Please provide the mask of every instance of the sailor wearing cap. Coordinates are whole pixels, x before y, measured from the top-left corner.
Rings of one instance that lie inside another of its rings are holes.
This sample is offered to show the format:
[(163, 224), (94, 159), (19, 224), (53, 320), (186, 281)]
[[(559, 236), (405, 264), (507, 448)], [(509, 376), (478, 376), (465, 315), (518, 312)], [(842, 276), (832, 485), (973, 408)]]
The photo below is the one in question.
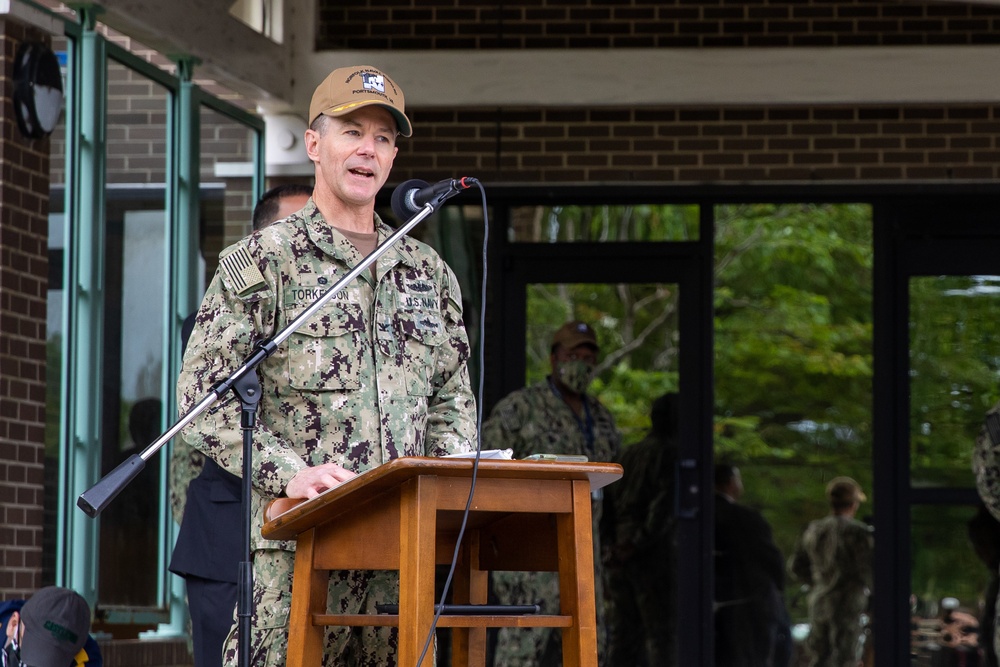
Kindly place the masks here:
[[(536, 454), (581, 456), (591, 461), (613, 461), (620, 450), (620, 437), (611, 414), (595, 397), (587, 393), (592, 381), (600, 350), (597, 337), (592, 327), (585, 322), (574, 320), (566, 323), (553, 333), (550, 351), (551, 373), (545, 380), (513, 392), (499, 401), (483, 426), (483, 449), (512, 449), (516, 460)], [(501, 629), (498, 636), (496, 664), (524, 666), (558, 663), (560, 632), (550, 628)], [(494, 574), (494, 589), (503, 604), (533, 604), (541, 600), (544, 613), (559, 613), (558, 578), (552, 573), (503, 572)], [(604, 653), (603, 572), (598, 529), (602, 507), (596, 498), (592, 508), (594, 535), (599, 655)]]
[[(252, 665), (266, 667), (285, 665), (295, 544), (264, 539), (261, 534), (265, 506), (276, 497), (308, 498), (399, 456), (438, 456), (471, 451), (476, 440), (476, 407), (466, 364), (470, 355), (457, 279), (439, 255), (427, 245), (405, 235), (291, 335), (258, 368), (262, 389), (253, 460), (253, 631), (245, 645)], [(336, 68), (314, 91), (304, 143), (316, 175), (313, 196), (303, 209), (227, 248), (197, 315), (178, 384), (179, 406), (185, 412), (242, 364), (257, 343), (283, 329), (394, 232), (374, 211), (374, 198), (388, 179), (397, 151), (397, 138), (412, 134), (401, 88), (390, 76), (371, 65)], [(242, 441), (238, 400), (203, 413), (182, 433), (186, 440), (230, 472), (240, 475)], [(346, 628), (328, 627), (324, 648), (324, 665), (395, 665), (395, 627)], [(375, 604), (398, 603), (398, 576), (393, 572), (339, 571), (331, 573), (328, 596), (339, 614), (375, 613)], [(237, 665), (239, 646), (234, 627), (224, 647), (224, 665)]]
[(867, 498), (858, 482), (851, 477), (839, 476), (830, 480), (826, 487), (826, 495), (830, 508), (831, 515), (811, 522), (798, 541), (790, 565), (793, 574), (809, 586), (808, 609), (810, 628), (806, 643), (811, 667), (841, 667), (847, 664), (856, 664), (862, 635), (861, 616), (867, 609), (872, 580), (873, 537), (869, 525), (855, 519), (856, 512)]

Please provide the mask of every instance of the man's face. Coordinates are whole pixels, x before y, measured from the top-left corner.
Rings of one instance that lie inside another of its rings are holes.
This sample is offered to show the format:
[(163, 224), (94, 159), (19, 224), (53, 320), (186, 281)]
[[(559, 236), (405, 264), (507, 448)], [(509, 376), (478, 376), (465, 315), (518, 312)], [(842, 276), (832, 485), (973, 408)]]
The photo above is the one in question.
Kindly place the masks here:
[(289, 195), (279, 199), (278, 204), (278, 209), (275, 220), (281, 220), (300, 210), (305, 206), (309, 199), (309, 195)]
[(315, 194), (323, 201), (333, 198), (349, 206), (366, 206), (372, 203), (376, 194), (387, 180), (398, 149), (395, 144), (396, 126), (394, 119), (388, 111), (378, 106), (367, 106), (344, 116), (328, 118), (326, 128), (322, 134), (311, 129), (306, 131), (306, 145), (307, 153), (316, 166), (317, 174)]
[(597, 350), (585, 344), (568, 349), (561, 345), (557, 346), (550, 358), (552, 369), (552, 377), (562, 391), (568, 391), (577, 395), (585, 393), (591, 382), (594, 368), (597, 362)]

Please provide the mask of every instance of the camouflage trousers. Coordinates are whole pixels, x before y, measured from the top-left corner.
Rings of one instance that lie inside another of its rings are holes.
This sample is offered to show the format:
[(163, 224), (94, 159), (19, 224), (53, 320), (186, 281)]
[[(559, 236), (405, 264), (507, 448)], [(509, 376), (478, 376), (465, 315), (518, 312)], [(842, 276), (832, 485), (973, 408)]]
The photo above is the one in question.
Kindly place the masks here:
[(867, 605), (867, 597), (863, 595), (824, 595), (809, 600), (810, 629), (805, 644), (810, 657), (809, 667), (853, 667), (858, 663), (862, 629), (861, 624), (861, 616)]
[[(249, 663), (255, 667), (285, 667), (287, 650), (294, 552), (281, 550), (260, 550), (253, 553), (254, 583)], [(331, 627), (326, 631), (323, 667), (396, 667), (397, 628), (357, 627)], [(326, 610), (335, 614), (375, 613), (375, 604), (399, 603), (398, 573), (381, 571), (331, 571)], [(238, 667), (238, 627), (236, 621), (223, 647), (224, 667)]]
[[(494, 663), (495, 667), (546, 667), (562, 665), (562, 631), (557, 628), (500, 628), (498, 632)], [(554, 572), (529, 572), (499, 571), (492, 574), (493, 590), (498, 601), (502, 604), (520, 605), (525, 604), (540, 604), (542, 614), (560, 614), (560, 603), (558, 574)], [(603, 664), (606, 640), (603, 587), (599, 576), (595, 579), (599, 662)]]
[(610, 667), (633, 667), (639, 664), (661, 667), (672, 667), (677, 664), (676, 649), (677, 624), (676, 603), (676, 567), (670, 555), (657, 553), (654, 558), (644, 557), (633, 558), (627, 565), (607, 568), (611, 606), (608, 614), (609, 640), (607, 663)]

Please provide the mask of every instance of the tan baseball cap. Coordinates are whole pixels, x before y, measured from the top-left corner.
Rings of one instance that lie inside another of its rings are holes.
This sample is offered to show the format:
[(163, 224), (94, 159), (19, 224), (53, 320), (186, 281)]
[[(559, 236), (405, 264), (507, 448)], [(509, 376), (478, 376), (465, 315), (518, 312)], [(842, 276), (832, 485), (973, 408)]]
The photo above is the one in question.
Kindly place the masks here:
[(585, 344), (591, 346), (594, 350), (599, 350), (596, 334), (590, 326), (584, 322), (580, 321), (570, 321), (565, 324), (556, 331), (553, 337), (552, 346), (560, 345), (569, 350)]
[(404, 94), (391, 78), (375, 67), (367, 66), (351, 66), (335, 69), (315, 90), (310, 104), (309, 119), (310, 126), (320, 114), (335, 117), (350, 113), (364, 106), (377, 105), (389, 110), (396, 120), (400, 136), (409, 137), (412, 133), (412, 126), (404, 111)]
[(832, 502), (838, 501), (843, 502), (865, 502), (867, 499), (860, 486), (854, 479), (846, 476), (839, 476), (830, 480), (826, 488), (826, 494), (829, 501)]

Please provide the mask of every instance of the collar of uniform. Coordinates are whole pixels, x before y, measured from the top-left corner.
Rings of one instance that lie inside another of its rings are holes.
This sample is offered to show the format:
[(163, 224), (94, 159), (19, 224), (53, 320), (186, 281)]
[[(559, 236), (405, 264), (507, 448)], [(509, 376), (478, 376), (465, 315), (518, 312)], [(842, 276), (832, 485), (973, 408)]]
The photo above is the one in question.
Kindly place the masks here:
[[(355, 252), (351, 252), (353, 245), (331, 225), (327, 222), (312, 200), (302, 211), (305, 221), (307, 234), (314, 244), (326, 253), (345, 264), (353, 265)], [(416, 262), (410, 251), (405, 245), (405, 241), (401, 240), (393, 245), (378, 261), (379, 264), (388, 260), (393, 264), (400, 262), (410, 266), (416, 266)], [(376, 212), (374, 218), (375, 228), (378, 233), (379, 244), (395, 231), (383, 222)]]

